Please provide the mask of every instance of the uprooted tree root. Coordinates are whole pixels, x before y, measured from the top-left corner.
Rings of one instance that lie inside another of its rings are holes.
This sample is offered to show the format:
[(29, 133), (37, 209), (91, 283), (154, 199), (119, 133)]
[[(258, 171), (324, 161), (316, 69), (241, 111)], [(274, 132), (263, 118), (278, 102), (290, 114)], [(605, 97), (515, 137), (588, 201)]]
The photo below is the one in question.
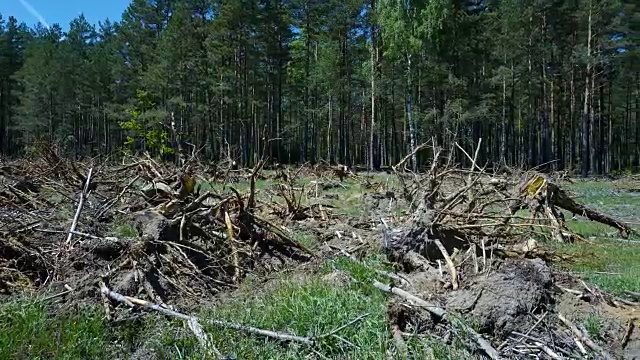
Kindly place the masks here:
[[(415, 252), (430, 258), (442, 257), (449, 265), (448, 256), (454, 249), (466, 251), (472, 248), (481, 249), (484, 254), (498, 252), (502, 255), (547, 257), (554, 256), (534, 246), (536, 238), (546, 238), (564, 242), (582, 240), (580, 236), (571, 232), (566, 226), (560, 208), (616, 228), (625, 237), (633, 231), (629, 226), (606, 215), (579, 204), (568, 196), (561, 188), (542, 174), (526, 172), (520, 176), (520, 181), (486, 172), (476, 163), (478, 150), (473, 158), (459, 146), (472, 163), (471, 169), (465, 170), (451, 166), (452, 156), (442, 159), (440, 150), (435, 150), (431, 169), (424, 175), (409, 174), (400, 169), (409, 156), (393, 168), (401, 184), (404, 196), (411, 205), (411, 219), (406, 226), (385, 231), (384, 244), (388, 251), (402, 253)], [(518, 215), (517, 210), (528, 210), (529, 216)], [(416, 148), (424, 149), (426, 144)]]
[[(563, 242), (584, 240), (578, 234), (572, 233), (566, 226), (560, 208), (619, 229), (623, 237), (634, 231), (628, 225), (577, 203), (545, 175), (527, 171), (514, 179), (487, 173), (477, 162), (478, 150), (473, 157), (456, 144), (472, 165), (469, 170), (452, 167), (453, 148), (447, 157), (441, 157), (442, 150), (433, 149), (434, 159), (428, 173), (419, 175), (402, 169), (412, 153), (393, 168), (401, 184), (404, 197), (411, 205), (410, 218), (403, 224), (383, 228), (383, 245), (389, 259), (398, 265), (403, 281), (387, 285), (375, 280), (373, 286), (400, 297), (402, 306), (393, 305), (390, 309), (390, 319), (399, 355), (403, 352), (402, 335), (429, 334), (449, 343), (452, 337), (458, 337), (472, 351), (493, 359), (530, 357), (558, 359), (565, 358), (580, 358), (589, 354), (596, 358), (613, 359), (610, 351), (594, 342), (585, 330), (575, 326), (562, 313), (557, 304), (560, 297), (566, 294), (613, 307), (636, 307), (640, 305), (611, 296), (574, 279), (571, 285), (581, 284), (579, 290), (560, 285), (547, 265), (547, 261), (560, 262), (566, 259), (544, 248), (540, 242), (541, 238)], [(530, 216), (519, 215), (517, 210), (528, 210)], [(416, 151), (427, 148), (427, 144), (417, 147)]]
[[(262, 161), (248, 174), (251, 186), (247, 194), (243, 194), (230, 186), (227, 193), (200, 192), (196, 182), (197, 163), (193, 160), (180, 167), (157, 163), (151, 157), (124, 159), (123, 165), (115, 167), (89, 162), (84, 164), (59, 157), (53, 148), (43, 147), (42, 156), (29, 162), (19, 162), (3, 167), (4, 186), (0, 190), (0, 199), (5, 215), (13, 220), (3, 223), (0, 251), (0, 276), (4, 279), (2, 292), (8, 292), (21, 281), (35, 287), (68, 284), (79, 289), (91, 289), (98, 279), (112, 285), (121, 293), (134, 296), (143, 293), (149, 300), (162, 301), (172, 297), (202, 296), (236, 286), (246, 272), (259, 265), (262, 258), (271, 256), (307, 259), (313, 256), (313, 252), (292, 238), (287, 230), (268, 217), (257, 200), (255, 182), (262, 168)], [(134, 233), (113, 234), (113, 229), (118, 223), (133, 226)], [(60, 207), (65, 202), (73, 202), (73, 219)], [(51, 203), (51, 197), (59, 197), (59, 204)], [(88, 279), (78, 273), (91, 274)]]

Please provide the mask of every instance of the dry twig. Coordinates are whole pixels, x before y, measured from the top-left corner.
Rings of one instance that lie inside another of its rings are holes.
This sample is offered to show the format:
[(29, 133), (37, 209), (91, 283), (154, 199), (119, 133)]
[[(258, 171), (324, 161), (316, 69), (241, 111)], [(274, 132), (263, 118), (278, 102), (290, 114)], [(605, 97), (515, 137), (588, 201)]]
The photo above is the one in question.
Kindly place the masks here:
[(615, 359), (606, 351), (589, 338), (589, 336), (579, 329), (576, 326), (560, 313), (557, 314), (558, 319), (562, 321), (572, 332), (578, 339), (586, 344), (590, 348), (596, 352), (600, 356), (604, 359), (609, 360)]

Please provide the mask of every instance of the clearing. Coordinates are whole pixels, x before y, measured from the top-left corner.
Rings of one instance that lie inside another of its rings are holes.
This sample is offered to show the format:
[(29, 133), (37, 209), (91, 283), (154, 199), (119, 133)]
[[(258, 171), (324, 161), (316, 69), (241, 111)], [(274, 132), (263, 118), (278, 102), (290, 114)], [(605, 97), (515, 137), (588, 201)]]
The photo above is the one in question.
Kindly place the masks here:
[[(640, 236), (640, 178), (579, 180), (508, 169), (491, 174), (475, 166), (464, 171), (448, 163), (445, 156), (421, 174), (410, 173), (400, 163), (387, 173), (357, 173), (341, 166), (289, 167), (260, 163), (254, 169), (235, 169), (229, 164), (208, 164), (192, 159), (180, 167), (147, 157), (126, 158), (119, 164), (61, 159), (54, 149), (46, 148), (33, 158), (0, 163), (0, 359), (483, 359), (640, 358)], [(583, 206), (609, 225), (588, 219)], [(563, 210), (578, 206), (581, 212)]]

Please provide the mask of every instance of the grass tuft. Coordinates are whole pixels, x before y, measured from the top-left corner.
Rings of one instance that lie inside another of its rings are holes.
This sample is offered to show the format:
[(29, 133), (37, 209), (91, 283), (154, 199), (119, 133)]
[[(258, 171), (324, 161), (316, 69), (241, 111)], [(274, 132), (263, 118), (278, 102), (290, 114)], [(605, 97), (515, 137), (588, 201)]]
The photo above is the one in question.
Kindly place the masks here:
[[(384, 294), (364, 294), (346, 284), (334, 284), (318, 276), (292, 281), (284, 278), (273, 282), (265, 293), (255, 294), (247, 298), (235, 298), (221, 306), (205, 310), (201, 317), (234, 322), (263, 329), (295, 334), (301, 336), (317, 336), (331, 331), (366, 313), (371, 314), (359, 322), (341, 331), (338, 335), (352, 344), (333, 338), (323, 341), (320, 347), (315, 350), (331, 358), (376, 359), (386, 350), (388, 342), (388, 331), (385, 318), (386, 302)], [(223, 354), (232, 354), (240, 359), (248, 358), (263, 359), (301, 359), (314, 353), (308, 345), (293, 343), (285, 343), (214, 326), (206, 326), (215, 344)], [(183, 333), (178, 337), (172, 339), (165, 337), (164, 352), (160, 358), (174, 358), (195, 359), (200, 357), (195, 343), (188, 338), (189, 334)], [(172, 341), (174, 346), (169, 346)]]
[(107, 346), (110, 340), (104, 323), (99, 313), (92, 311), (84, 311), (78, 314), (67, 314), (63, 316), (48, 315), (47, 309), (43, 304), (36, 301), (16, 301), (0, 305), (0, 359), (45, 359), (49, 358), (62, 359), (91, 359), (106, 358), (103, 348)]
[(591, 337), (597, 339), (603, 339), (603, 334), (604, 322), (602, 318), (598, 314), (592, 313), (585, 319), (583, 323), (586, 330)]
[(135, 237), (139, 236), (138, 231), (134, 225), (130, 223), (122, 223), (115, 226), (114, 225), (113, 232), (117, 237), (129, 238)]

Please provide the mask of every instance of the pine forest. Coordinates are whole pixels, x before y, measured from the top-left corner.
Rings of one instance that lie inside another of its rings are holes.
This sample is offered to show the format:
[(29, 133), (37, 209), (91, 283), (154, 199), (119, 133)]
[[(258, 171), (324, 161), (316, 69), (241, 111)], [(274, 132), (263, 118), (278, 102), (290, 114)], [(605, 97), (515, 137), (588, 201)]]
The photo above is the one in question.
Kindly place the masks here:
[[(640, 3), (632, 0), (133, 0), (117, 23), (106, 19), (94, 27), (81, 14), (63, 31), (61, 25), (28, 27), (17, 18), (0, 17), (0, 153), (13, 158), (29, 153), (40, 140), (58, 144), (68, 156), (78, 158), (122, 152), (142, 153), (169, 158), (175, 155), (177, 132), (182, 146), (196, 148), (205, 159), (215, 160), (232, 158), (244, 166), (253, 166), (262, 156), (279, 163), (298, 164), (322, 162), (379, 169), (396, 163), (418, 145), (427, 141), (445, 148), (455, 141), (471, 148), (482, 142), (477, 161), (487, 164), (570, 171), (583, 176), (634, 171), (640, 164)], [(433, 156), (427, 150), (410, 160), (414, 168), (425, 167)]]

